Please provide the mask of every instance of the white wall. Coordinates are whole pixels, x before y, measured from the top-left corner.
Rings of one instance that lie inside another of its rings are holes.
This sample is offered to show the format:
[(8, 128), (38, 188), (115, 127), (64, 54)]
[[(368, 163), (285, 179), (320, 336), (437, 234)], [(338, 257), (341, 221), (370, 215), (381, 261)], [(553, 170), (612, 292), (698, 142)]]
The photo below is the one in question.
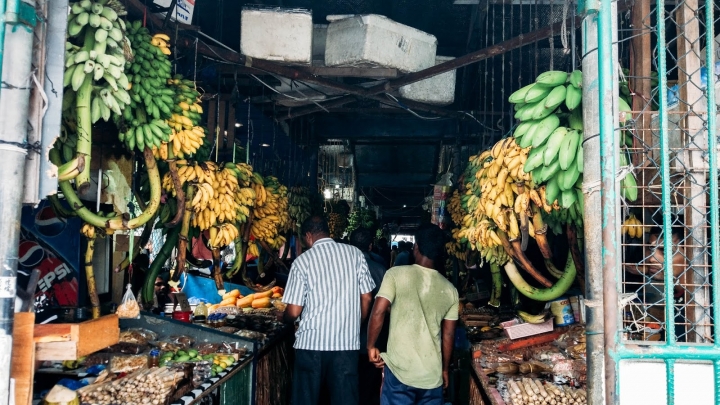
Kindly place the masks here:
[[(619, 379), (620, 383), (619, 396), (621, 405), (630, 405), (645, 404), (660, 405), (667, 404), (666, 397), (666, 367), (663, 361), (635, 361), (625, 360), (620, 363)], [(674, 367), (675, 391), (674, 401), (676, 405), (715, 405), (713, 371), (712, 362), (686, 362), (682, 363), (676, 362)]]

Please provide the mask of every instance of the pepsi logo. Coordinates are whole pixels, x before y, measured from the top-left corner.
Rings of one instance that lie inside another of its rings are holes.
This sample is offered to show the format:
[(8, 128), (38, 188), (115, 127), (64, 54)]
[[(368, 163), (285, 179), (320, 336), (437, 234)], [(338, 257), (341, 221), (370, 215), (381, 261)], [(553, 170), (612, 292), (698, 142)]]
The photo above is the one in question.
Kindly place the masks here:
[(33, 241), (22, 241), (19, 245), (19, 264), (22, 268), (31, 270), (35, 268), (45, 257), (45, 249), (37, 243)]
[(66, 227), (66, 221), (62, 218), (58, 218), (51, 206), (46, 206), (38, 211), (35, 217), (35, 225), (38, 232), (43, 235), (48, 237), (52, 237), (60, 235)]

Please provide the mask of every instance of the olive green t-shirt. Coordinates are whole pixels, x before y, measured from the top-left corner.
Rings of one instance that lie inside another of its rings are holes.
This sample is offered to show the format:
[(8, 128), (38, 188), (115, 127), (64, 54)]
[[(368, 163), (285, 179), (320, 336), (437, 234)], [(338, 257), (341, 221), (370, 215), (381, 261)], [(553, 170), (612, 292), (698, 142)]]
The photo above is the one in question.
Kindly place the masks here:
[(435, 270), (415, 265), (393, 267), (387, 271), (377, 296), (389, 300), (391, 304), (389, 336), (386, 353), (380, 354), (392, 373), (404, 384), (419, 389), (433, 389), (442, 385), (441, 323), (444, 319), (451, 320), (458, 320), (458, 294), (453, 285)]

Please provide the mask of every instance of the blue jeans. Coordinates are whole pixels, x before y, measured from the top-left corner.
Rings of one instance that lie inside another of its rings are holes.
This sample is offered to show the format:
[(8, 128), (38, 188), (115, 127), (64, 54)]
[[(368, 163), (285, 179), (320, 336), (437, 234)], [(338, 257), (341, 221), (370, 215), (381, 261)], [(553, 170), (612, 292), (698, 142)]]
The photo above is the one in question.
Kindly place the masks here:
[(384, 367), (384, 379), (381, 396), (381, 405), (443, 405), (443, 390), (442, 385), (433, 389), (425, 389), (415, 388), (404, 384), (396, 378), (387, 366)]

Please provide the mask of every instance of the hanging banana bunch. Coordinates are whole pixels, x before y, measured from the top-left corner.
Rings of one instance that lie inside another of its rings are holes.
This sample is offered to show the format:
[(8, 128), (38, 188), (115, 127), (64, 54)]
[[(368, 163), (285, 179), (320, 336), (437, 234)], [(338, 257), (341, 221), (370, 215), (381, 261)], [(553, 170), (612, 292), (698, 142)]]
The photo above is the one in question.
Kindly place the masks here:
[[(129, 41), (125, 35), (125, 22), (118, 17), (127, 13), (117, 1), (110, 4), (105, 0), (72, 2), (69, 14), (65, 58), (63, 110), (67, 122), (72, 122), (74, 135), (83, 134), (77, 138), (75, 160), (81, 155), (85, 162), (84, 169), (77, 174), (76, 180), (79, 189), (84, 189), (90, 186), (89, 172), (92, 137), (92, 124), (102, 118), (108, 122), (113, 114), (120, 115), (130, 101), (128, 92), (129, 82), (124, 70), (128, 60), (133, 59)], [(68, 158), (67, 154), (63, 154), (63, 158)]]
[(622, 234), (628, 236), (632, 238), (643, 238), (645, 232), (643, 223), (633, 214), (630, 214), (628, 218), (623, 222), (621, 228)]
[(300, 232), (300, 227), (305, 220), (311, 216), (311, 207), (309, 195), (309, 191), (307, 187), (291, 187), (288, 193), (289, 214), (291, 222), (289, 226), (297, 232)]
[(264, 241), (268, 246), (274, 250), (278, 250), (286, 241), (285, 237), (280, 233), (288, 229), (291, 223), (288, 208), (288, 196), (287, 187), (279, 183), (277, 178), (273, 176), (267, 176), (262, 183), (255, 182), (255, 190), (257, 198), (255, 203), (255, 207), (253, 211), (254, 217), (251, 227), (251, 234), (257, 239)]
[(172, 79), (168, 79), (168, 83), (174, 92), (173, 99), (172, 115), (166, 121), (172, 129), (171, 144), (173, 154), (180, 158), (196, 154), (199, 148), (203, 145), (205, 136), (205, 129), (199, 125), (201, 120), (203, 111), (200, 101), (200, 93), (196, 90), (194, 82), (183, 78), (182, 75), (175, 75)]
[[(106, 121), (120, 117), (132, 101), (128, 92), (131, 86), (125, 70), (133, 55), (130, 42), (126, 35), (126, 24), (120, 17), (127, 14), (119, 1), (111, 0), (85, 0), (70, 4), (65, 60), (63, 111), (63, 135), (56, 143), (54, 153), (49, 154), (51, 161), (60, 168), (59, 188), (71, 207), (89, 225), (111, 232), (122, 229), (132, 229), (143, 225), (153, 217), (159, 206), (161, 193), (159, 171), (151, 153), (143, 153), (150, 186), (150, 200), (144, 212), (135, 218), (114, 215), (108, 217), (96, 214), (84, 207), (70, 181), (74, 178), (77, 189), (83, 191), (90, 186), (89, 173), (92, 139), (92, 124), (102, 119)], [(74, 157), (70, 152), (75, 144)]]

